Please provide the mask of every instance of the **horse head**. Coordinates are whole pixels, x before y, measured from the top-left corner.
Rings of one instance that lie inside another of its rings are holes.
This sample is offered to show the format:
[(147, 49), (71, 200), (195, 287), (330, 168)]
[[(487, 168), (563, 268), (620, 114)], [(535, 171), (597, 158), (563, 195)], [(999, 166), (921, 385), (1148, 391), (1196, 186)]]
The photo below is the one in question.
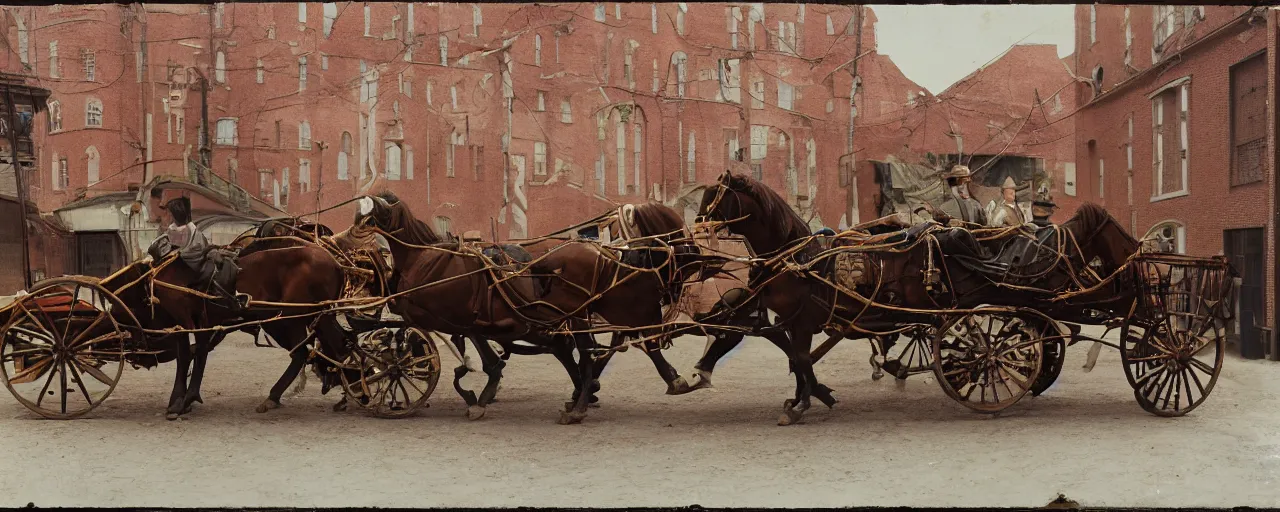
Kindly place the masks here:
[(751, 177), (726, 171), (717, 181), (715, 185), (705, 189), (699, 211), (699, 218), (706, 220), (723, 222), (730, 231), (744, 236), (758, 252), (765, 253), (776, 251), (788, 243), (810, 236), (809, 226), (791, 207), (783, 197), (763, 183)]
[[(1061, 225), (1062, 230), (1071, 234), (1079, 248), (1083, 260), (1087, 263), (1096, 260), (1101, 264), (1101, 275), (1109, 275), (1125, 265), (1129, 258), (1140, 249), (1140, 242), (1133, 237), (1102, 207), (1093, 203), (1085, 203), (1079, 207), (1073, 217)], [(1072, 242), (1068, 241), (1066, 247), (1070, 247)]]

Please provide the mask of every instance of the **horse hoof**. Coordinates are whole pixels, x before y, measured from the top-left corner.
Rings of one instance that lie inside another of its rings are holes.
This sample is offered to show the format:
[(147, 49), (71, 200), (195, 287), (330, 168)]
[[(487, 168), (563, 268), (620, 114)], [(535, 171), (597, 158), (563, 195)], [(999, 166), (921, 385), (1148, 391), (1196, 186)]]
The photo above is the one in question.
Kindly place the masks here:
[(714, 387), (709, 379), (705, 378), (700, 374), (694, 374), (694, 383), (690, 385), (690, 391), (698, 390), (703, 389), (710, 389), (714, 388)]
[(873, 381), (877, 381), (881, 380), (884, 376), (883, 372), (878, 371), (873, 373), (871, 377), (872, 377)]
[(579, 424), (585, 419), (586, 413), (579, 413), (568, 411), (563, 411), (557, 423), (561, 425)]
[(469, 406), (466, 412), (467, 418), (472, 421), (478, 420), (484, 417), (487, 408), (480, 406)]
[(683, 377), (677, 377), (677, 378), (668, 383), (668, 389), (666, 393), (668, 395), (680, 395), (688, 393), (693, 390)]
[(333, 412), (342, 412), (347, 410), (347, 405), (346, 401), (342, 401), (333, 405), (332, 408)]
[(176, 420), (180, 417), (180, 413), (171, 412), (167, 412), (165, 417), (167, 421), (172, 421)]
[(787, 409), (779, 419), (778, 424), (780, 426), (787, 426), (796, 424), (800, 422), (802, 415), (803, 414), (792, 409)]
[(262, 403), (255, 409), (257, 413), (265, 413), (269, 410), (279, 408), (281, 404), (270, 399), (267, 399)]

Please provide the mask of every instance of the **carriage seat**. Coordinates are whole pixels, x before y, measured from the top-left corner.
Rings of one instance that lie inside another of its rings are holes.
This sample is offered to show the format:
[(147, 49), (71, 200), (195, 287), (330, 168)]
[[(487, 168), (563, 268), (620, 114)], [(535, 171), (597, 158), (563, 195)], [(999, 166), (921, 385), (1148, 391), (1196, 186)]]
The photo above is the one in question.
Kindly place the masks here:
[(1004, 236), (982, 243), (968, 230), (955, 228), (937, 231), (934, 236), (938, 242), (940, 251), (949, 259), (972, 271), (986, 275), (996, 281), (1003, 281), (1007, 274), (1013, 270), (1042, 266), (1048, 261), (1058, 258), (1058, 251), (1046, 244), (1056, 231), (1051, 229), (1039, 229), (1034, 236)]

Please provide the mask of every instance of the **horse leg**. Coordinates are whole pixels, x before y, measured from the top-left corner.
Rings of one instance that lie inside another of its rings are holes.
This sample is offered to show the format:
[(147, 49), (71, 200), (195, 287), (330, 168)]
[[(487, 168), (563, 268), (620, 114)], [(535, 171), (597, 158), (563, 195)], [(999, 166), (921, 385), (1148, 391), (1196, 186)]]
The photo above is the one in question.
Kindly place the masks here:
[(784, 401), (784, 413), (778, 423), (782, 426), (791, 425), (799, 422), (803, 414), (810, 406), (810, 400), (817, 380), (812, 368), (811, 347), (813, 332), (801, 325), (792, 327), (791, 332), (790, 356), (793, 370), (796, 374), (799, 385), (795, 399)]
[(690, 391), (714, 387), (711, 380), (714, 369), (718, 361), (739, 345), (745, 338), (745, 334), (736, 332), (722, 331), (713, 335), (713, 339), (706, 348), (703, 355), (695, 365), (692, 374), (694, 381), (690, 387)]
[[(562, 338), (555, 338), (558, 340), (552, 353), (566, 370), (574, 386), (574, 390), (570, 402), (566, 402), (565, 407), (566, 412), (570, 409), (581, 393), (583, 380), (578, 370), (573, 354), (574, 348), (566, 342), (558, 341)], [(599, 391), (598, 378), (595, 378), (596, 384), (588, 390), (588, 401), (589, 407), (599, 407), (596, 393)], [(598, 376), (599, 371), (595, 369), (593, 377)]]
[[(833, 408), (838, 401), (834, 397), (830, 388), (818, 382), (815, 377), (811, 382), (811, 395), (830, 408)], [(781, 332), (769, 332), (763, 336), (780, 349), (789, 354), (789, 348), (790, 340), (786, 334)], [(789, 360), (789, 370), (796, 375), (797, 381), (797, 393), (800, 393), (800, 388), (805, 384), (800, 373), (796, 371), (796, 367), (794, 361)], [(810, 354), (810, 361), (814, 360), (813, 357), (806, 347), (806, 354)]]
[(498, 385), (502, 377), (502, 371), (506, 364), (487, 341), (483, 341), (473, 338), (477, 351), (482, 359), (483, 369), (488, 378), (488, 382), (478, 398), (477, 403), (468, 407), (466, 415), (471, 420), (478, 420), (484, 416), (486, 407), (492, 400), (497, 391)]
[(177, 354), (174, 383), (168, 407), (166, 411), (166, 419), (171, 421), (176, 419), (181, 415), (187, 387), (188, 372), (191, 361), (189, 334), (181, 334), (177, 336), (182, 339), (176, 343)]
[(478, 399), (474, 392), (466, 389), (461, 386), (461, 380), (470, 370), (466, 362), (466, 356), (465, 352), (466, 348), (466, 337), (459, 335), (453, 335), (450, 339), (451, 343), (456, 347), (460, 365), (454, 369), (454, 376), (453, 385), (455, 390), (469, 407), (478, 404)]
[(212, 334), (206, 333), (195, 333), (195, 341), (194, 362), (190, 378), (190, 382), (184, 398), (182, 414), (191, 412), (193, 404), (197, 402), (203, 404), (200, 392), (207, 359), (211, 347), (221, 342), (225, 335), (225, 331)]
[(304, 346), (308, 342), (304, 341), (290, 350), (290, 363), (275, 385), (271, 388), (268, 398), (255, 409), (257, 413), (264, 413), (269, 410), (281, 407), (281, 397), (287, 388), (297, 377), (306, 364), (308, 357), (308, 352)]
[(665, 338), (648, 339), (643, 343), (642, 348), (651, 361), (660, 376), (668, 386), (666, 395), (682, 395), (694, 390), (672, 365), (663, 356), (661, 348), (661, 341)]
[(582, 422), (586, 418), (589, 401), (588, 397), (591, 393), (592, 388), (600, 386), (594, 376), (594, 362), (590, 352), (595, 344), (593, 338), (586, 334), (575, 334), (573, 336), (578, 354), (578, 373), (583, 381), (579, 392), (571, 407), (562, 413), (558, 424), (574, 424)]

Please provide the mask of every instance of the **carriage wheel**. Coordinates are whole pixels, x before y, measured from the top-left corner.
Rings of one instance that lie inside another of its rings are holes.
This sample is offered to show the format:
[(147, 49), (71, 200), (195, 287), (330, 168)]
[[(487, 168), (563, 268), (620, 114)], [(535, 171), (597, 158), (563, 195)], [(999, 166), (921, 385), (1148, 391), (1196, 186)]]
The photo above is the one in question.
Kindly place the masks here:
[(126, 347), (129, 339), (141, 339), (142, 332), (137, 321), (126, 305), (92, 278), (70, 276), (50, 279), (37, 283), (33, 292), (20, 298), (6, 310), (3, 327), (0, 331), (0, 374), (6, 387), (26, 408), (48, 419), (70, 419), (86, 414), (102, 403), (116, 387), (123, 372)]
[(1062, 338), (1046, 340), (1044, 346), (1044, 359), (1041, 373), (1031, 386), (1030, 392), (1033, 397), (1039, 396), (1052, 386), (1060, 375), (1065, 363), (1066, 341)]
[(1126, 325), (1122, 333), (1121, 355), (1126, 377), (1133, 388), (1135, 397), (1144, 410), (1159, 416), (1170, 417), (1182, 416), (1199, 406), (1210, 394), (1222, 369), (1226, 347), (1226, 341), (1220, 326), (1211, 319), (1191, 318), (1187, 328), (1174, 328), (1173, 315), (1152, 326)]
[(935, 335), (933, 349), (934, 371), (940, 386), (948, 396), (975, 411), (991, 414), (999, 412), (1011, 406), (1024, 396), (1040, 374), (1044, 353), (1044, 338), (1048, 336), (1046, 318), (1036, 312), (1024, 309), (1010, 310), (990, 308), (952, 318)]
[(932, 339), (935, 334), (935, 328), (927, 326), (917, 326), (905, 332), (908, 339), (896, 356), (890, 360), (889, 352), (885, 352), (885, 362), (881, 367), (887, 372), (894, 375), (897, 379), (902, 380), (912, 375), (930, 371), (933, 365), (932, 346)]
[(440, 354), (434, 341), (417, 327), (408, 327), (400, 330), (380, 329), (360, 337), (357, 346), (343, 364), (344, 369), (360, 370), (360, 380), (352, 379), (345, 370), (339, 372), (345, 393), (354, 402), (378, 417), (397, 418), (411, 415), (426, 403), (436, 387), (441, 371)]

